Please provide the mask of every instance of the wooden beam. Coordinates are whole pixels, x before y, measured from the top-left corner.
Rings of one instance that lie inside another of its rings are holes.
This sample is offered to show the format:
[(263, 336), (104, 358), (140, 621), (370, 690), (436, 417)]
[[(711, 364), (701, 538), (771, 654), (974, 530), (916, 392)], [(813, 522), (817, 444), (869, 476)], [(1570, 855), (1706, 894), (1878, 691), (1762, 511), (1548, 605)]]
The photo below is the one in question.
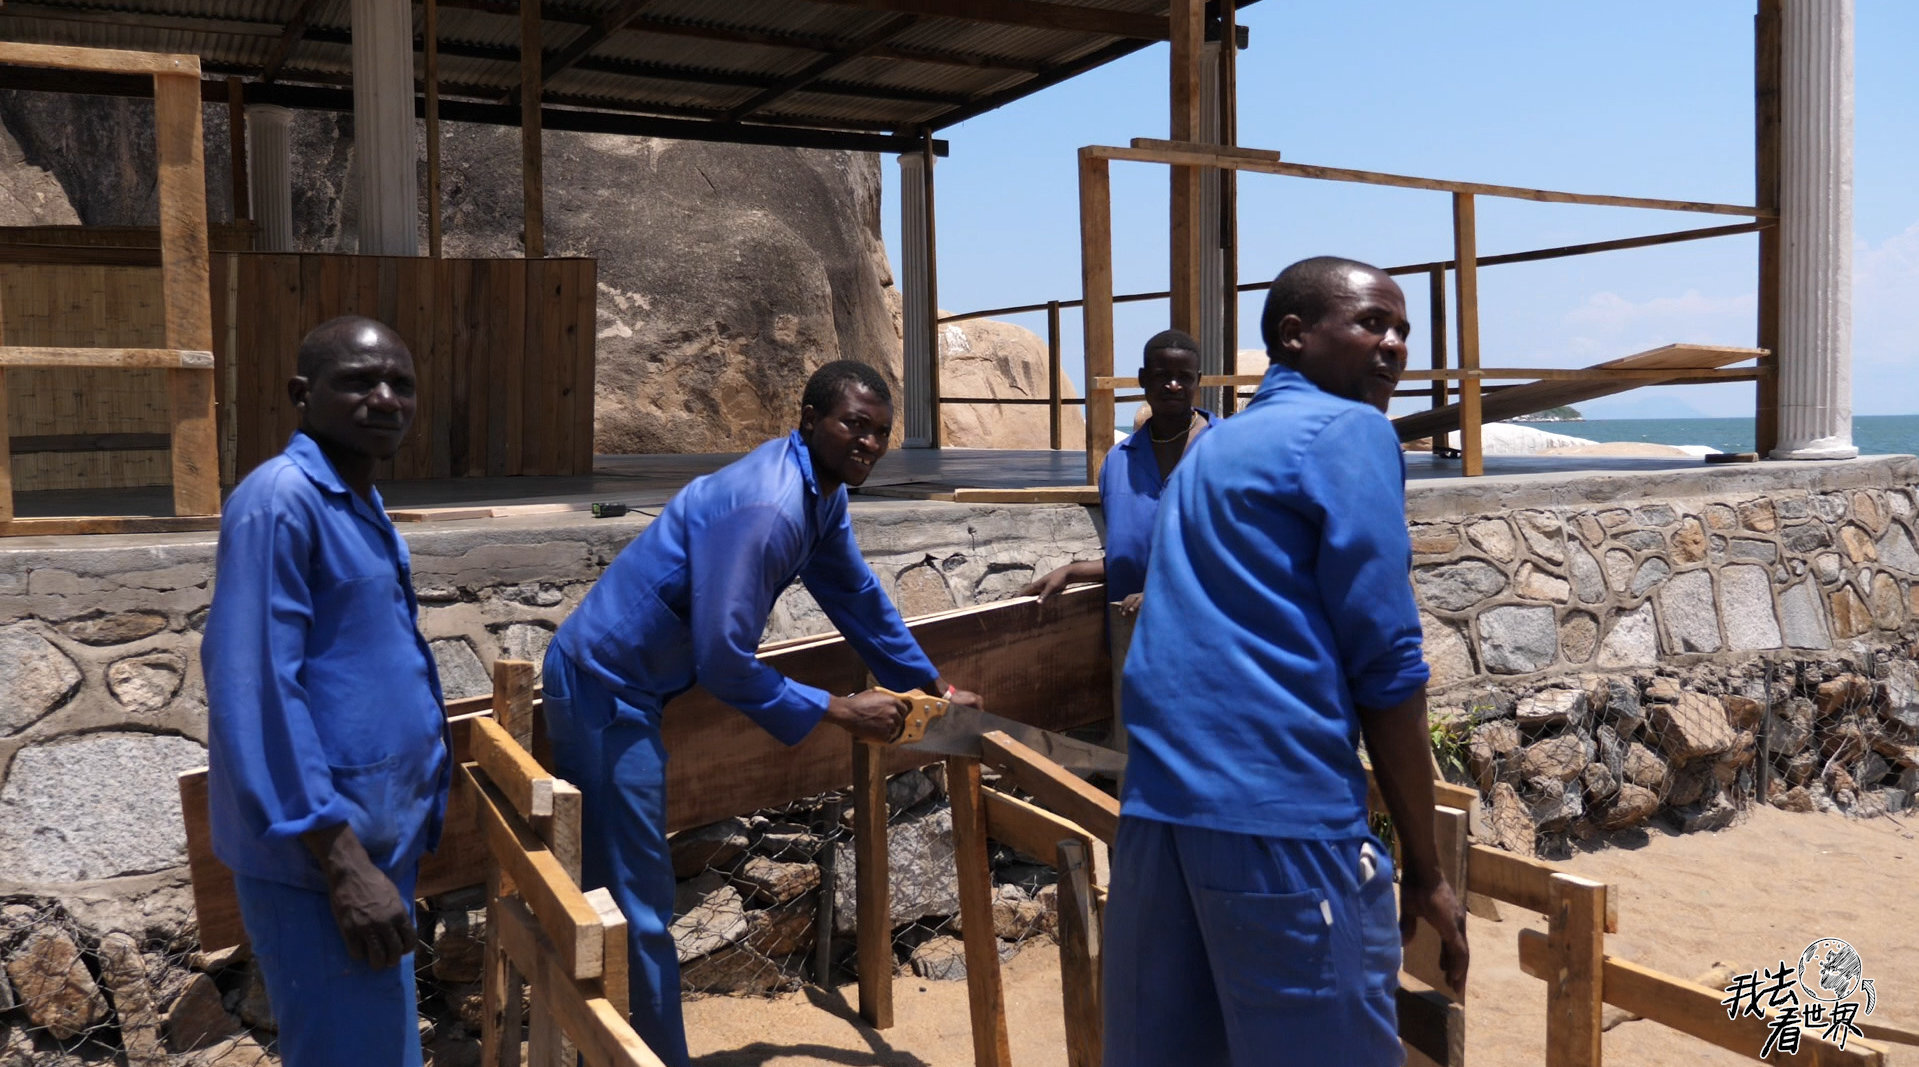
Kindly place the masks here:
[[(1770, 1032), (1765, 1018), (1746, 1015), (1731, 1020), (1723, 1003), (1726, 990), (1706, 987), (1607, 954), (1599, 982), (1606, 1003), (1744, 1056), (1756, 1058)], [(1802, 1031), (1798, 1053), (1775, 1049), (1765, 1062), (1780, 1067), (1882, 1067), (1886, 1051), (1870, 1041), (1852, 1038), (1843, 1050), (1811, 1031)], [(1555, 969), (1555, 958), (1549, 934), (1535, 930), (1521, 930), (1518, 934), (1519, 964), (1524, 973), (1551, 983)]]
[[(524, 979), (506, 948), (505, 918), (501, 915), (503, 883), (498, 866), (489, 867), (486, 880), (487, 922), (482, 979), (481, 1061), (485, 1067), (519, 1067), (523, 1040), (522, 1005)], [(529, 915), (528, 924), (533, 932), (523, 935), (537, 946), (538, 932)], [(523, 955), (537, 955), (537, 947), (522, 949)]]
[[(1200, 331), (1201, 249), (1200, 190), (1205, 171), (1195, 164), (1171, 167), (1169, 250), (1170, 323), (1173, 328), (1197, 335)], [(1201, 116), (1200, 67), (1204, 44), (1205, 0), (1173, 0), (1168, 14), (1170, 38), (1170, 141), (1187, 144), (1199, 141)]]
[(1440, 1067), (1464, 1067), (1465, 1005), (1438, 991), (1402, 980), (1396, 992), (1398, 1034), (1404, 1046)]
[[(1474, 843), (1469, 848), (1466, 866), (1469, 890), (1542, 914), (1550, 914), (1550, 880), (1563, 872), (1545, 862), (1516, 855), (1482, 843)], [(1606, 900), (1605, 932), (1616, 933), (1620, 929), (1616, 902), (1609, 893)]]
[(1081, 826), (1050, 811), (996, 789), (989, 788), (982, 790), (988, 837), (1040, 863), (1046, 863), (1054, 857), (1060, 842), (1070, 838), (1084, 842), (1090, 855), (1092, 835)]
[(947, 792), (950, 802), (975, 1067), (1012, 1067), (993, 905), (992, 871), (987, 846), (986, 814), (981, 797), (980, 760), (956, 756), (946, 759)]
[(1719, 203), (1577, 193), (1475, 182), (1467, 182), (1267, 160), (1241, 151), (1221, 152), (1211, 146), (1201, 146), (1138, 138), (1132, 147), (1090, 146), (1080, 150), (1104, 159), (1182, 165), (1213, 166), (1296, 177), (1509, 198), (1540, 202), (1568, 203), (1770, 218), (1777, 214), (1760, 207)]
[(497, 723), (517, 746), (531, 753), (534, 746), (535, 665), (528, 661), (501, 659), (495, 661), (493, 671), (493, 693), (488, 697), (471, 699), (477, 707), (482, 701), (490, 708)]
[[(1701, 368), (1689, 370), (1649, 367), (1535, 368), (1482, 368), (1475, 370), (1453, 369), (1437, 371), (1409, 370), (1402, 375), (1402, 381), (1499, 380), (1577, 381), (1639, 380), (1658, 382), (1669, 380), (1681, 374), (1701, 380), (1724, 378), (1732, 380), (1749, 380), (1755, 372), (1750, 368)], [(1743, 349), (1740, 358), (1765, 358), (1763, 350)], [(1723, 349), (1728, 346), (1712, 346)]]
[(813, 0), (817, 3), (1010, 26), (1156, 41), (1170, 39), (1167, 22), (1160, 17), (1079, 6), (1067, 3), (1034, 3), (1023, 0)]
[(226, 81), (228, 111), (231, 202), (234, 223), (252, 219), (249, 195), (244, 82), (240, 78), (229, 76)]
[[(1110, 168), (1107, 160), (1082, 149), (1079, 154), (1079, 164), (1084, 380), (1088, 382), (1114, 374), (1113, 270)], [(1087, 482), (1096, 485), (1104, 456), (1114, 443), (1116, 413), (1113, 395), (1089, 384), (1085, 413)]]
[(602, 887), (586, 892), (585, 897), (599, 915), (606, 933), (603, 973), (600, 978), (601, 994), (622, 1018), (630, 1016), (629, 924), (607, 888)]
[(612, 35), (628, 25), (653, 0), (623, 0), (619, 5), (601, 15), (563, 48), (548, 59), (542, 59), (542, 86), (550, 82), (555, 75), (572, 66)]
[(0, 349), (0, 366), (132, 369), (214, 370), (214, 354), (208, 349), (55, 347), (45, 346), (8, 346)]
[(1558, 873), (1549, 880), (1548, 940), (1551, 963), (1547, 983), (1547, 1062), (1555, 1067), (1600, 1067), (1602, 1060), (1602, 1039), (1605, 884)]
[[(167, 348), (208, 353), (213, 349), (208, 236), (204, 174), (201, 100), (197, 75), (171, 73), (155, 75), (155, 149), (157, 160), (164, 339)], [(170, 412), (172, 498), (176, 516), (210, 516), (220, 512), (218, 435), (214, 377), (198, 369), (174, 369), (167, 372)]]
[(477, 762), (512, 808), (522, 818), (530, 821), (553, 816), (555, 779), (536, 763), (525, 749), (518, 745), (496, 719), (483, 717), (471, 721), (471, 761)]
[(1049, 425), (1049, 447), (1053, 450), (1060, 450), (1063, 446), (1063, 410), (1062, 406), (1063, 384), (1061, 314), (1061, 305), (1059, 301), (1049, 301), (1047, 309), (1048, 383)]
[(271, 84), (281, 73), (292, 50), (305, 34), (309, 18), (318, 5), (319, 0), (299, 0), (298, 5), (286, 22), (279, 39), (271, 50), (262, 66), (259, 81), (264, 84)]
[[(1755, 199), (1759, 207), (1775, 214), (1779, 211), (1782, 156), (1782, 0), (1759, 0), (1755, 20)], [(1755, 447), (1762, 458), (1770, 455), (1779, 442), (1779, 402), (1777, 366), (1779, 352), (1783, 238), (1777, 227), (1762, 231), (1758, 241), (1757, 271), (1756, 346), (1775, 354), (1768, 362), (1768, 372), (1757, 380), (1755, 400)]]
[[(1463, 372), (1479, 369), (1479, 311), (1477, 290), (1476, 223), (1474, 194), (1456, 191), (1453, 196), (1453, 220), (1457, 325), (1457, 344), (1459, 367)], [(1477, 378), (1465, 378), (1460, 391), (1460, 438), (1463, 476), (1471, 477), (1483, 474), (1483, 458), (1481, 434), (1482, 417), (1480, 384)]]
[(1090, 848), (1082, 837), (1073, 834), (1057, 842), (1055, 855), (1058, 872), (1057, 905), (1062, 1003), (1068, 1067), (1100, 1067), (1103, 1052), (1102, 939), (1092, 893)]
[(982, 736), (982, 761), (998, 769), (1011, 781), (1034, 796), (1039, 803), (1054, 810), (1067, 819), (1082, 826), (1095, 837), (1109, 845), (1115, 841), (1120, 806), (1117, 800), (1053, 763), (1003, 732), (991, 731)]
[[(9, 427), (10, 413), (9, 408), (10, 402), (6, 381), (4, 363), (0, 363), (0, 523), (11, 524), (15, 513), (12, 482), (11, 447), (12, 438)], [(4, 342), (5, 307), (0, 305), (0, 343)], [(0, 358), (4, 355), (4, 349), (0, 349)]]
[(521, 0), (520, 96), (523, 194), (523, 250), (526, 259), (544, 259), (543, 208), (543, 155), (541, 129), (542, 63), (540, 0)]
[(924, 318), (927, 352), (932, 364), (927, 386), (932, 415), (929, 431), (929, 445), (936, 449), (943, 445), (943, 418), (941, 414), (942, 387), (940, 370), (938, 312), (938, 269), (935, 173), (936, 154), (930, 128), (921, 132), (922, 165), (919, 169), (923, 190), (923, 215), (925, 231), (925, 295), (928, 305)]
[(0, 519), (0, 537), (33, 536), (66, 536), (107, 534), (204, 532), (219, 529), (219, 516), (86, 516), (51, 518)]
[[(1468, 819), (1466, 810), (1442, 805), (1434, 809), (1434, 832), (1440, 869), (1463, 903), (1467, 889)], [(1403, 969), (1429, 986), (1456, 1001), (1464, 1003), (1464, 996), (1447, 981), (1441, 963), (1441, 943), (1437, 932), (1427, 921), (1417, 923), (1413, 940), (1404, 947)]]
[(177, 75), (192, 78), (197, 85), (201, 72), (199, 56), (52, 45), (0, 42), (0, 64), (55, 68), (67, 70), (156, 76)]
[(888, 19), (841, 50), (829, 53), (728, 110), (724, 117), (726, 121), (738, 121), (813, 83), (850, 60), (866, 55), (886, 41), (918, 23), (922, 17), (914, 14), (900, 14)]
[[(1436, 372), (1447, 370), (1447, 296), (1445, 286), (1446, 268), (1435, 266), (1429, 271), (1429, 316), (1428, 331), (1431, 369)], [(1431, 389), (1431, 407), (1436, 409), (1447, 404), (1448, 391), (1444, 383), (1436, 380)], [(1431, 439), (1431, 451), (1436, 456), (1447, 451), (1443, 435), (1435, 434)]]
[(574, 1042), (587, 1064), (597, 1067), (663, 1067), (663, 1062), (639, 1038), (625, 1015), (617, 1011), (605, 997), (591, 996), (567, 975), (539, 924), (523, 900), (510, 896), (501, 899), (495, 911), (501, 942), (508, 957), (524, 970), (529, 980), (548, 1005), (560, 1029)]
[(423, 26), (422, 30), (424, 110), (427, 162), (427, 211), (429, 255), (437, 260), (443, 256), (440, 111), (439, 104), (439, 69), (438, 10), (441, 0), (423, 0)]
[(893, 1024), (892, 985), (894, 966), (890, 901), (890, 858), (887, 833), (888, 812), (885, 770), (879, 746), (854, 739), (852, 743), (854, 779), (853, 792), (859, 1016), (876, 1029), (889, 1029)]
[(538, 838), (483, 771), (470, 764), (462, 769), (476, 798), (481, 827), (490, 854), (516, 890), (524, 896), (543, 929), (552, 937), (566, 973), (576, 979), (597, 978), (603, 968), (605, 934), (598, 916), (551, 850)]
[[(698, 24), (681, 22), (671, 18), (642, 15), (628, 24), (629, 31), (824, 53), (838, 52), (850, 46), (850, 39), (799, 33), (790, 33), (703, 22)], [(1012, 56), (947, 50), (934, 47), (880, 44), (866, 53), (874, 57), (926, 64), (1038, 74), (1049, 69), (1043, 62)]]

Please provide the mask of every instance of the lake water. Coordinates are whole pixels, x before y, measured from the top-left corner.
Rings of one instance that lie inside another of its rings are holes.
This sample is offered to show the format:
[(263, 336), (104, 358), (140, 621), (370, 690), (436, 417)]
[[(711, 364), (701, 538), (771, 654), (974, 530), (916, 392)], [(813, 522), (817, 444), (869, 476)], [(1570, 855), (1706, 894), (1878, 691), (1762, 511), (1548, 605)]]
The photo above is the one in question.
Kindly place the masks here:
[[(1754, 450), (1754, 426), (1752, 418), (1690, 418), (1686, 419), (1593, 419), (1574, 422), (1528, 423), (1536, 428), (1602, 442), (1637, 441), (1674, 445), (1703, 445), (1730, 453)], [(1853, 423), (1854, 443), (1862, 454), (1919, 454), (1919, 415), (1855, 416)]]

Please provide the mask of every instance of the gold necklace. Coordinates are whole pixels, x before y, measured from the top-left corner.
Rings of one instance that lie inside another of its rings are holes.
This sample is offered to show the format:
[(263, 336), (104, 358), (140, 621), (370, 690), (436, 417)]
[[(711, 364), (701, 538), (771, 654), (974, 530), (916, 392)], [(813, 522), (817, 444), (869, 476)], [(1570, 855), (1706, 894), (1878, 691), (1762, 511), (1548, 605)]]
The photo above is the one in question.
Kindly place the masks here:
[(1153, 435), (1149, 424), (1149, 438), (1151, 442), (1157, 444), (1171, 443), (1188, 435), (1192, 429), (1197, 417), (1196, 413), (1189, 416), (1189, 420), (1185, 427), (1177, 433), (1164, 438)]

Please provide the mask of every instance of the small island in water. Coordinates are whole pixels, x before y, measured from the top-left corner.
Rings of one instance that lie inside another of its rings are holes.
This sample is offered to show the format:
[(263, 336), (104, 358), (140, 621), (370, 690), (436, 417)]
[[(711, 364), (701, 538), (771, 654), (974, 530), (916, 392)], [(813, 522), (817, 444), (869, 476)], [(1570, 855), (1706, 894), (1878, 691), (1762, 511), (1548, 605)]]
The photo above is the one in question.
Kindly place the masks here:
[(1508, 421), (1523, 423), (1542, 422), (1551, 423), (1584, 421), (1583, 416), (1577, 409), (1571, 406), (1558, 406), (1533, 414), (1516, 417)]

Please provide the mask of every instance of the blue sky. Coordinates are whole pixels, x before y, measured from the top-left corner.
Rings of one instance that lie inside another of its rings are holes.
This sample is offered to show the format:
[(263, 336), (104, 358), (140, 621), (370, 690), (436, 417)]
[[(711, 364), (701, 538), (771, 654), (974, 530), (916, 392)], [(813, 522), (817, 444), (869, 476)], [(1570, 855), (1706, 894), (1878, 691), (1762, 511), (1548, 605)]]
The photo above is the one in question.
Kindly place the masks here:
[[(1752, 0), (1455, 0), (1264, 0), (1241, 13), (1252, 42), (1240, 59), (1240, 144), (1277, 150), (1297, 162), (1593, 193), (1752, 203)], [(1163, 44), (943, 132), (953, 151), (937, 168), (941, 305), (950, 312), (1079, 296), (1076, 148), (1167, 135), (1167, 48)], [(1482, 361), (1489, 366), (1582, 366), (1672, 341), (1753, 344), (1756, 237), (1737, 237), (1481, 270)], [(1856, 414), (1919, 413), (1919, 350), (1904, 316), (1919, 294), (1919, 83), (1911, 64), (1919, 39), (1919, 5), (1906, 0), (1856, 0), (1854, 399)], [(1307, 254), (1334, 253), (1390, 265), (1450, 256), (1450, 200), (1446, 194), (1247, 174), (1241, 178), (1241, 277), (1251, 282)], [(1734, 218), (1479, 199), (1481, 255), (1734, 222)], [(1166, 288), (1166, 168), (1114, 163), (1116, 285), (1122, 293)], [(1649, 389), (1581, 406), (1592, 417), (1750, 416), (1750, 384)], [(1123, 306), (1116, 325), (1120, 363), (1165, 322), (1164, 303)], [(1413, 367), (1427, 365), (1425, 285), (1409, 277)], [(898, 264), (897, 165), (885, 159), (887, 246)], [(1242, 346), (1257, 347), (1258, 293), (1242, 300)], [(1066, 320), (1067, 368), (1079, 379), (1079, 318)], [(1042, 315), (1015, 320), (1043, 331)]]

